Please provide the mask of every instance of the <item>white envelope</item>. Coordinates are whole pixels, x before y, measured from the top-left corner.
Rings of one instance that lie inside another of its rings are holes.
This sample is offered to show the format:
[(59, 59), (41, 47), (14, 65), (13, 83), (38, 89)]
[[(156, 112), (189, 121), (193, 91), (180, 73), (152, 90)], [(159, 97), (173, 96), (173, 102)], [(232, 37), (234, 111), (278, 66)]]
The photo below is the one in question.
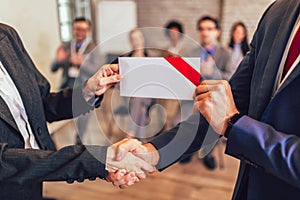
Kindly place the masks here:
[[(120, 96), (134, 97), (157, 98), (183, 100), (193, 100), (193, 96), (197, 83), (192, 83), (190, 76), (191, 72), (194, 76), (194, 81), (199, 75), (199, 84), (200, 82), (200, 58), (176, 58), (185, 63), (185, 65), (174, 66), (174, 64), (166, 59), (177, 59), (175, 58), (151, 57), (119, 57), (119, 67), (120, 73), (123, 77), (120, 83)], [(182, 72), (183, 69), (186, 73)]]

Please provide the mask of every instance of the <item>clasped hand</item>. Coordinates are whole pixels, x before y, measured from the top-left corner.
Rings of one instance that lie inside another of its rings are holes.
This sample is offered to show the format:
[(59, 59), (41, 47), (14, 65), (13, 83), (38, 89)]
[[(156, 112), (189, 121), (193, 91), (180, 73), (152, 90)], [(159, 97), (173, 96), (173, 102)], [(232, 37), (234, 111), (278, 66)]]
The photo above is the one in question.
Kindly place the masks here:
[(153, 173), (155, 170), (155, 166), (158, 162), (159, 158), (159, 155), (155, 148), (150, 144), (146, 144), (142, 145), (142, 143), (135, 139), (125, 139), (109, 147), (108, 148), (107, 153), (106, 164), (106, 168), (109, 172), (107, 179), (108, 182), (114, 183), (112, 184), (121, 188), (125, 188), (136, 183), (145, 178), (148, 173)]
[[(108, 146), (106, 161), (106, 168), (109, 172), (109, 175), (106, 180), (111, 182), (115, 185), (121, 188), (127, 187), (145, 178), (147, 173), (152, 173), (156, 170), (154, 166), (158, 163), (158, 154), (156, 150), (151, 144), (147, 144), (143, 145), (138, 141), (133, 139), (129, 140), (125, 139), (109, 147)], [(116, 64), (112, 64), (108, 65), (104, 65), (88, 80), (83, 88), (83, 95), (87, 102), (93, 97), (101, 95), (108, 89), (113, 85), (119, 82), (123, 78), (119, 74), (119, 66)], [(149, 152), (155, 149), (155, 154)]]

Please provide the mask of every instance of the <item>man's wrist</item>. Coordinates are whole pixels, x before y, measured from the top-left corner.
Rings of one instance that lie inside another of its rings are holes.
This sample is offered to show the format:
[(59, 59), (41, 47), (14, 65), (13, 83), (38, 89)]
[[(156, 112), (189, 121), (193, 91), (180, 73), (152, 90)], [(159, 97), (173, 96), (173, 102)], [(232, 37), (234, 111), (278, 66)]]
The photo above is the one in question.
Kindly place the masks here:
[(83, 86), (82, 91), (84, 99), (88, 102), (95, 96), (95, 93), (90, 90), (89, 89), (87, 83), (88, 82), (87, 80)]
[(150, 162), (151, 162), (150, 164), (154, 166), (158, 164), (160, 157), (160, 156), (157, 149), (156, 149), (154, 145), (150, 143), (147, 143), (143, 145), (147, 148), (147, 152), (149, 153), (151, 158)]
[(225, 138), (228, 138), (231, 130), (233, 126), (243, 115), (244, 114), (238, 113), (237, 113), (231, 117), (227, 123), (227, 127), (225, 132), (224, 135)]

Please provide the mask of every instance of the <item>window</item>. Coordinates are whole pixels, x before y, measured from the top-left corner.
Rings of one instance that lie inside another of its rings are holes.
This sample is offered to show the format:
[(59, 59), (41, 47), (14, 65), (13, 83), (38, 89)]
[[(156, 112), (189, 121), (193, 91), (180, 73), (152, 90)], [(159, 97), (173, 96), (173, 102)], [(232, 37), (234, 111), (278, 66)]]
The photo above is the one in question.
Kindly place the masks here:
[(58, 10), (58, 14), (60, 33), (60, 37), (62, 42), (70, 41), (72, 38), (72, 22), (74, 18), (79, 17), (84, 17), (92, 21), (91, 1), (89, 0), (57, 0)]

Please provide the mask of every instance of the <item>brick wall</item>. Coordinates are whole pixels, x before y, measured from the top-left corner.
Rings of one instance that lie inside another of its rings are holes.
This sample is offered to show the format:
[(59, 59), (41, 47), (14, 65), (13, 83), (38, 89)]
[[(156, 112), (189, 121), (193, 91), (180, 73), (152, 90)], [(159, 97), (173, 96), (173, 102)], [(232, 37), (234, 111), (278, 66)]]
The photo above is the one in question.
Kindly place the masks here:
[[(184, 24), (185, 33), (189, 36), (198, 41), (196, 26), (197, 19), (203, 15), (208, 14), (220, 19), (223, 31), (221, 42), (227, 45), (231, 26), (235, 21), (242, 20), (246, 25), (249, 32), (249, 38), (251, 38), (258, 22), (263, 12), (273, 0), (252, 0), (254, 1), (246, 0), (136, 0), (138, 11), (138, 27), (163, 27), (168, 20), (173, 19), (177, 19)], [(160, 35), (155, 37), (150, 35), (147, 35), (148, 41), (152, 42), (156, 39), (156, 43), (160, 43), (162, 44), (166, 43), (166, 38)]]
[(224, 0), (222, 11), (223, 14), (222, 19), (222, 23), (221, 23), (223, 28), (222, 41), (226, 45), (229, 41), (231, 25), (237, 21), (242, 21), (246, 24), (249, 34), (249, 39), (251, 39), (261, 16), (266, 9), (274, 0), (255, 0), (251, 1), (247, 0)]
[[(196, 41), (198, 41), (198, 35), (196, 29), (196, 21), (202, 16), (207, 14), (220, 19), (222, 30), (221, 42), (225, 45), (228, 44), (230, 30), (233, 23), (241, 20), (246, 24), (249, 34), (249, 41), (252, 37), (255, 29), (260, 18), (264, 11), (273, 0), (195, 0), (134, 0), (137, 5), (137, 21), (138, 27), (154, 27), (163, 28), (168, 21), (172, 19), (176, 19), (183, 23), (185, 32), (187, 35)], [(161, 30), (161, 34), (155, 34), (148, 32), (145, 33), (148, 44), (158, 47), (164, 47), (169, 43)], [(103, 0), (93, 0), (92, 1), (96, 4)], [(105, 1), (117, 1), (115, 0), (104, 0)], [(120, 17), (122, 17), (122, 13), (120, 13)], [(121, 1), (123, 0), (116, 0)]]
[[(198, 41), (196, 29), (196, 23), (200, 16), (204, 15), (209, 14), (215, 17), (220, 17), (220, 0), (165, 0), (137, 0), (138, 16), (138, 27), (164, 27), (167, 22), (172, 19), (179, 20), (184, 26), (185, 33), (194, 39)], [(161, 36), (162, 37), (156, 39), (164, 43), (165, 37)], [(151, 40), (152, 38), (148, 39)]]

